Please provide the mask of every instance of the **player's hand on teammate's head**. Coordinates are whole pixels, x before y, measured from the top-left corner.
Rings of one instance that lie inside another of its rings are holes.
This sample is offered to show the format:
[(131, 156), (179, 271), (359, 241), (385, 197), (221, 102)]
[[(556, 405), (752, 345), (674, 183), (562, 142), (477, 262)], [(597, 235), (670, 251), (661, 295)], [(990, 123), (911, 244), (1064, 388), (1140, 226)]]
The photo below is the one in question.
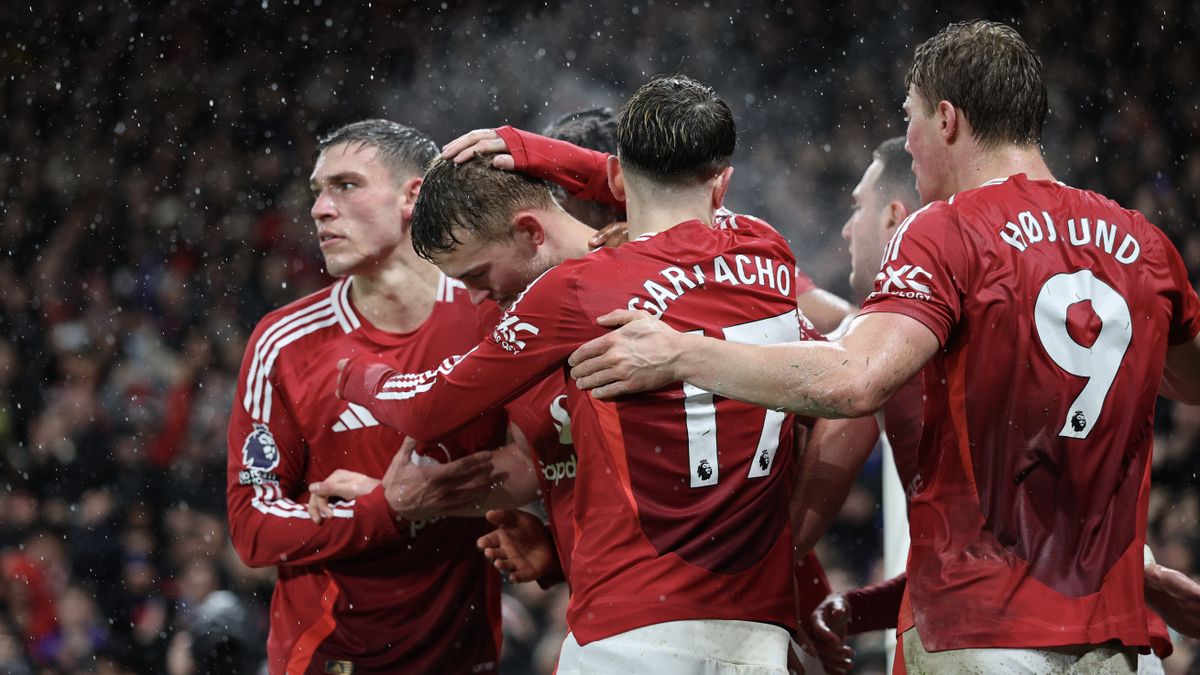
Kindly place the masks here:
[(600, 229), (589, 239), (589, 247), (595, 249), (603, 246), (616, 247), (628, 241), (628, 223), (625, 221), (616, 221)]
[(385, 494), (388, 503), (397, 516), (410, 520), (419, 520), (442, 515), (477, 503), (495, 486), (504, 482), (506, 475), (496, 472), (490, 451), (477, 452), (448, 463), (413, 463), (417, 443), (408, 437), (394, 457), (383, 479)]
[(580, 389), (591, 389), (595, 398), (606, 399), (627, 394), (655, 390), (678, 380), (673, 371), (673, 365), (679, 354), (672, 338), (679, 333), (646, 312), (629, 310), (616, 310), (598, 318), (597, 322), (601, 325), (619, 329), (583, 344), (570, 356), (571, 374)]
[(832, 593), (815, 609), (807, 621), (807, 628), (821, 662), (829, 675), (842, 675), (851, 671), (854, 650), (845, 643), (850, 611), (848, 603), (841, 593)]
[(486, 519), (498, 528), (476, 540), (477, 545), (497, 570), (508, 575), (509, 580), (517, 583), (533, 581), (554, 572), (558, 563), (548, 529), (536, 516), (520, 510), (492, 509), (485, 514)]
[(310, 498), (307, 509), (312, 521), (319, 525), (326, 519), (334, 517), (330, 503), (332, 499), (351, 500), (371, 492), (381, 481), (361, 473), (343, 469), (337, 469), (322, 481), (314, 483), (309, 486)]
[(499, 169), (510, 171), (515, 169), (515, 161), (508, 151), (507, 144), (499, 134), (493, 129), (477, 129), (461, 136), (443, 146), (441, 158), (460, 164), (479, 156), (493, 155), (492, 166)]

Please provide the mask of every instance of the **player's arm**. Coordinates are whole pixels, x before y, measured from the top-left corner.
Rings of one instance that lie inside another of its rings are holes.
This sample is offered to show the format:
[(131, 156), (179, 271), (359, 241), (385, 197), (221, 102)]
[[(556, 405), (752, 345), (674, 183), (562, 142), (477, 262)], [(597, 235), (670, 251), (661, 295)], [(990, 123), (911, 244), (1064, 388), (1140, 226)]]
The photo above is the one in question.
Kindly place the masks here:
[(802, 342), (763, 346), (734, 343), (693, 334), (681, 334), (644, 313), (619, 310), (600, 318), (600, 324), (622, 328), (584, 344), (570, 357), (571, 373), (580, 388), (591, 389), (598, 399), (659, 388), (681, 380), (714, 393), (772, 409), (825, 418), (862, 417), (874, 413), (935, 354), (939, 346), (937, 337), (922, 322), (904, 315), (881, 312), (859, 316), (842, 339), (836, 342)]
[[(386, 502), (382, 488), (377, 488), (353, 501), (337, 505), (332, 511), (330, 521), (320, 526), (312, 522), (304, 504), (297, 501), (304, 493), (303, 472), (307, 459), (307, 447), (297, 432), (277, 387), (266, 387), (265, 395), (274, 397), (269, 414), (263, 414), (265, 407), (260, 405), (258, 417), (251, 414), (255, 405), (244, 406), (247, 367), (243, 366), (237, 397), (228, 428), (227, 508), (232, 542), (241, 559), (251, 567), (325, 562), (354, 555), (382, 543), (403, 538), (408, 531), (404, 523), (397, 520)], [(252, 347), (247, 349), (248, 359), (252, 353)]]
[(841, 324), (845, 318), (855, 312), (856, 308), (841, 297), (822, 289), (815, 287), (797, 295), (797, 307), (814, 325), (818, 331), (827, 336), (832, 334)]
[(478, 452), (448, 463), (427, 466), (412, 462), (417, 443), (407, 437), (381, 480), (358, 472), (338, 469), (323, 480), (309, 486), (310, 498), (307, 507), (310, 518), (317, 524), (330, 520), (337, 505), (334, 500), (355, 500), (381, 486), (388, 505), (397, 517), (412, 521), (441, 516), (482, 516), (482, 510), (480, 506), (507, 483), (507, 471), (527, 471), (510, 457), (515, 451), (506, 445), (489, 452)]
[(1191, 638), (1200, 638), (1200, 584), (1181, 572), (1152, 562), (1144, 567), (1144, 588), (1145, 598), (1150, 607), (1173, 629)]
[(814, 424), (801, 461), (790, 505), (795, 550), (799, 555), (809, 551), (830, 526), (846, 499), (862, 466), (878, 441), (879, 429), (873, 416), (852, 419), (818, 419)]
[(433, 442), (452, 433), (479, 416), (507, 403), (559, 367), (578, 340), (564, 334), (587, 329), (576, 310), (578, 303), (570, 300), (569, 284), (551, 271), (530, 285), (510, 312), (505, 314), (491, 336), (462, 356), (448, 359), (438, 368), (420, 373), (400, 373), (369, 354), (361, 354), (343, 363), (337, 389), (338, 396), (367, 408), (376, 419), (422, 442)]
[(470, 132), (444, 146), (442, 158), (461, 163), (481, 154), (494, 154), (493, 166), (504, 170), (515, 171), (553, 182), (561, 186), (575, 198), (621, 207), (625, 204), (613, 194), (608, 184), (606, 166), (609, 155), (577, 146), (567, 142), (516, 129), (509, 125), (494, 129), (481, 129)]
[(1189, 341), (1168, 347), (1162, 383), (1160, 387), (1160, 394), (1189, 405), (1200, 405), (1200, 332)]

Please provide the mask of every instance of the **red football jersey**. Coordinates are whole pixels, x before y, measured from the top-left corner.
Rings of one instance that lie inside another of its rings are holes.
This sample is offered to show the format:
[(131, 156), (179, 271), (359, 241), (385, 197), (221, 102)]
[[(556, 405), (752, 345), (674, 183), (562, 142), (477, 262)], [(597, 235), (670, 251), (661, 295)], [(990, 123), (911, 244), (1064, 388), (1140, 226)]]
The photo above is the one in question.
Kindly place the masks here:
[[(233, 543), (243, 559), (253, 566), (279, 565), (279, 577), (272, 599), (268, 652), (270, 673), (326, 673), (349, 661), (355, 673), (414, 672), (466, 673), (495, 671), (498, 659), (500, 635), (498, 575), (475, 548), (475, 539), (490, 529), (482, 519), (447, 518), (412, 522), (396, 520), (380, 488), (354, 501), (335, 505), (333, 518), (315, 526), (307, 515), (308, 485), (342, 468), (381, 478), (405, 436), (380, 422), (365, 408), (342, 401), (335, 394), (338, 360), (364, 354), (402, 369), (423, 369), (470, 348), (480, 338), (474, 328), (474, 310), (461, 283), (443, 277), (431, 315), (415, 332), (394, 335), (375, 328), (356, 312), (349, 299), (349, 279), (268, 314), (259, 324), (247, 344), (228, 432), (228, 510)], [(442, 444), (419, 447), (414, 456), (420, 461), (445, 463), (477, 449), (492, 449), (503, 443), (506, 429), (502, 414), (475, 423)]]
[(1016, 175), (926, 206), (901, 225), (886, 249), (876, 287), (862, 311), (903, 313), (925, 324), (943, 347), (925, 368), (926, 419), (918, 460), (920, 490), (911, 498), (908, 591), (913, 617), (926, 647), (932, 651), (971, 647), (1030, 647), (1102, 643), (1113, 638), (1127, 645), (1148, 645), (1142, 576), (1153, 411), (1168, 345), (1190, 340), (1200, 329), (1200, 306), (1179, 256), (1165, 236), (1138, 214), (1094, 193)]
[[(565, 378), (562, 372), (556, 371), (505, 406), (509, 422), (519, 428), (529, 444), (545, 510), (563, 576), (569, 583), (570, 562), (574, 541), (574, 487), (578, 463), (572, 439)], [(497, 304), (488, 302), (480, 306), (478, 321), (488, 332), (503, 318), (504, 312)], [(549, 584), (564, 580), (555, 578)]]
[[(572, 598), (567, 617), (580, 644), (646, 625), (684, 619), (739, 619), (793, 626), (790, 532), (787, 503), (790, 490), (791, 457), (792, 428), (790, 416), (720, 397), (684, 383), (610, 402), (597, 400), (567, 383), (572, 432), (578, 457), (575, 491), (575, 538), (571, 564)], [(642, 309), (658, 315), (675, 329), (759, 344), (796, 341), (802, 334), (794, 302), (794, 261), (786, 242), (766, 223), (738, 216), (715, 229), (693, 220), (613, 249), (602, 249), (552, 268), (526, 290), (489, 338), (452, 365), (423, 373), (404, 373), (361, 356), (347, 364), (340, 395), (370, 409), (378, 419), (429, 439), (451, 431), (472, 417), (468, 412), (496, 408), (565, 365), (566, 358), (583, 342), (608, 332), (594, 320), (616, 308)]]

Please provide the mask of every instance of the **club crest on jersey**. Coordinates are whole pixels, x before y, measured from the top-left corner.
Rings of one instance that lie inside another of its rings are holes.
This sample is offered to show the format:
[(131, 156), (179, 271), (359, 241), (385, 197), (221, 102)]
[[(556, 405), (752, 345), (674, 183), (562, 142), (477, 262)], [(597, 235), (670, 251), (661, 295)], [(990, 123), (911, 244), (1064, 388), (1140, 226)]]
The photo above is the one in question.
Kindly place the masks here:
[(526, 347), (526, 342), (521, 339), (521, 333), (526, 333), (530, 336), (535, 336), (540, 333), (540, 329), (534, 325), (521, 321), (517, 315), (509, 314), (495, 327), (492, 338), (499, 346), (507, 351), (514, 353), (521, 351)]
[(242, 448), (242, 455), (243, 465), (249, 469), (255, 469), (263, 471), (271, 471), (278, 466), (280, 458), (277, 445), (267, 425), (255, 422), (253, 430), (247, 437)]

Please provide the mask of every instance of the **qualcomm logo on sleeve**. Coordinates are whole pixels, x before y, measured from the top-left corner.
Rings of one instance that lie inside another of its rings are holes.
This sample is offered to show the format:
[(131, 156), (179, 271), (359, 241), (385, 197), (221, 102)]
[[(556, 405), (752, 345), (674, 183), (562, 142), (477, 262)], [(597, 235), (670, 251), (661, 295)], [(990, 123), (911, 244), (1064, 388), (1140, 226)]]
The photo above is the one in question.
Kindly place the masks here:
[(888, 265), (877, 275), (876, 281), (883, 281), (879, 293), (889, 294), (928, 300), (932, 289), (920, 280), (931, 281), (932, 275), (921, 267), (912, 265), (904, 265), (898, 268)]
[(521, 333), (527, 333), (529, 337), (540, 334), (540, 329), (529, 323), (521, 321), (519, 317), (513, 314), (509, 314), (495, 327), (492, 338), (501, 348), (514, 353), (523, 350), (526, 346), (526, 342), (520, 338)]

